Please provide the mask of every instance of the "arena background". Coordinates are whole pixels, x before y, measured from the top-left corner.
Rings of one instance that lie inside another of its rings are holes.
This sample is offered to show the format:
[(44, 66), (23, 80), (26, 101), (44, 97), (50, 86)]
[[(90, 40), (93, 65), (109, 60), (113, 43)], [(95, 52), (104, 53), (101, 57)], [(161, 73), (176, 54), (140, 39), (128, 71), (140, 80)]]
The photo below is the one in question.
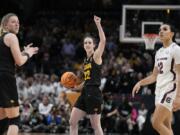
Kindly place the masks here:
[[(1, 1), (0, 17), (7, 13), (12, 12), (16, 13), (20, 19), (21, 28), (18, 36), (21, 48), (27, 44), (32, 42), (40, 48), (39, 54), (34, 57), (25, 66), (17, 68), (17, 84), (19, 92), (21, 107), (21, 123), (20, 130), (22, 134), (28, 133), (28, 135), (32, 133), (41, 134), (51, 134), (49, 133), (65, 134), (69, 134), (69, 126), (68, 121), (71, 108), (75, 100), (79, 93), (70, 92), (66, 92), (66, 89), (59, 84), (59, 79), (62, 73), (66, 71), (72, 71), (79, 75), (81, 70), (83, 59), (85, 55), (82, 45), (83, 36), (89, 33), (97, 38), (97, 31), (93, 19), (93, 14), (102, 17), (102, 23), (107, 39), (106, 49), (103, 58), (104, 60), (102, 73), (103, 75), (101, 89), (105, 100), (103, 108), (102, 119), (102, 124), (105, 134), (140, 135), (156, 135), (155, 131), (151, 128), (150, 120), (154, 107), (154, 85), (150, 85), (142, 88), (141, 93), (137, 95), (134, 99), (131, 96), (131, 91), (133, 86), (136, 82), (150, 73), (154, 64), (154, 54), (161, 44), (157, 43), (154, 50), (146, 50), (142, 37), (142, 22), (170, 22), (176, 27), (177, 33), (177, 42), (180, 37), (180, 27), (179, 23), (180, 11), (180, 0), (127, 0), (17, 0)], [(122, 30), (123, 18), (123, 7), (126, 5), (132, 5), (138, 7), (143, 5), (155, 7), (158, 5), (159, 9), (153, 10), (147, 9), (145, 12), (137, 8), (126, 12), (125, 30)], [(79, 132), (82, 134), (92, 134), (88, 117), (80, 121)], [(175, 112), (173, 118), (173, 127), (175, 135), (180, 135), (180, 112)], [(157, 33), (159, 24), (150, 23), (154, 25), (144, 27), (144, 33)], [(110, 112), (117, 108), (119, 113), (109, 117), (106, 115)], [(121, 35), (128, 36), (128, 40), (123, 40)], [(41, 111), (41, 107), (47, 108), (47, 111)], [(129, 112), (127, 116), (124, 116), (123, 111)], [(171, 10), (170, 6), (176, 6), (176, 8)], [(164, 5), (165, 9), (161, 9)]]

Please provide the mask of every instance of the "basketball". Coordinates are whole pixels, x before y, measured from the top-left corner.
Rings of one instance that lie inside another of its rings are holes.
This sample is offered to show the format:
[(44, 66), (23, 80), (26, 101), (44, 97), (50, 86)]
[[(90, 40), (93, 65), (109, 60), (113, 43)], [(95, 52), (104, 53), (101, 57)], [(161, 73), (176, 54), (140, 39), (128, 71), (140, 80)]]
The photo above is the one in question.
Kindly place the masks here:
[(78, 79), (76, 75), (72, 72), (66, 72), (62, 74), (60, 82), (64, 87), (69, 88), (73, 88), (77, 83), (77, 79)]

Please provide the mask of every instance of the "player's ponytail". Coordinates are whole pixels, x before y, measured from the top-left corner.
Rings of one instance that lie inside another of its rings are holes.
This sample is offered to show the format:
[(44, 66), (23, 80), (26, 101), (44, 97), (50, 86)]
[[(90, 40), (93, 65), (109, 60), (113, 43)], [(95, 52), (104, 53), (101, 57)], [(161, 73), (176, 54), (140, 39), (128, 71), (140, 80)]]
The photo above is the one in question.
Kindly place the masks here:
[(0, 27), (0, 37), (3, 33), (3, 30), (1, 26)]
[(0, 30), (0, 36), (2, 36), (3, 32), (2, 24), (2, 20), (1, 19)]
[(176, 43), (175, 34), (174, 35), (172, 39), (172, 41)]

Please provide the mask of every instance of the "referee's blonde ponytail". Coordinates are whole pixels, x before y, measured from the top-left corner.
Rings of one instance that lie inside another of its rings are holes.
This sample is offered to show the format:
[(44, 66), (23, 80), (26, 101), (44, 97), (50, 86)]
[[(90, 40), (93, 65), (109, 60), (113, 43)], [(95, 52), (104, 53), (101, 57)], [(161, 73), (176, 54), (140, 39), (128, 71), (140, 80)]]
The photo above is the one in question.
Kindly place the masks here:
[(9, 13), (5, 15), (4, 15), (1, 20), (0, 29), (0, 37), (6, 30), (6, 28), (5, 27), (8, 22), (10, 17), (14, 16), (18, 16), (17, 15), (13, 13)]

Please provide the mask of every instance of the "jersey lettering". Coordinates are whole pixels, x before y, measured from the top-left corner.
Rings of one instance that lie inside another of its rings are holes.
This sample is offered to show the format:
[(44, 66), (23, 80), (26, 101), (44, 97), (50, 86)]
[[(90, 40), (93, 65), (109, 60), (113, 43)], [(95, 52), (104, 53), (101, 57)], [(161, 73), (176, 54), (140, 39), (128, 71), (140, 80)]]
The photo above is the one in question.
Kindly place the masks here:
[(91, 79), (91, 76), (90, 78), (91, 74), (91, 71), (90, 71), (92, 67), (91, 63), (87, 63), (89, 64), (85, 64), (84, 69), (84, 79), (87, 80)]

